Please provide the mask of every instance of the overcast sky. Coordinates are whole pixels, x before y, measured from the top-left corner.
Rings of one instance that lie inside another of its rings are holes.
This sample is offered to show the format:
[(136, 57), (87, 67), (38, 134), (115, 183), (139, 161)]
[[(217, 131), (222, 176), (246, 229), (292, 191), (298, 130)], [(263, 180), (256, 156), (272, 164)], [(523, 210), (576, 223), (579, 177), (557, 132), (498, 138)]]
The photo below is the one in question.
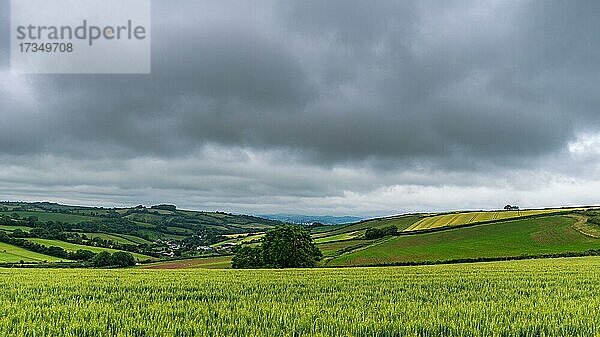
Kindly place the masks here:
[(531, 207), (600, 203), (600, 1), (355, 1), (351, 0), (233, 1), (152, 1), (152, 75), (13, 75), (9, 70), (8, 0), (0, 0), (0, 199), (56, 202), (104, 206), (173, 203), (182, 208), (250, 213), (287, 213), (373, 216), (417, 211), (500, 208), (508, 203)]

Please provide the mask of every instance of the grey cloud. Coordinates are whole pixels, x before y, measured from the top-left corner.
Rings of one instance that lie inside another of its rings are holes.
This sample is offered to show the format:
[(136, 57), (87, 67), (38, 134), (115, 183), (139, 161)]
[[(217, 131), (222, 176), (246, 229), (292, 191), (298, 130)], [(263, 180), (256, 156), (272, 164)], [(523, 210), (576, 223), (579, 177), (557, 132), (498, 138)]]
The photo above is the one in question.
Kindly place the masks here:
[[(547, 163), (569, 159), (568, 144), (584, 133), (593, 134), (600, 130), (598, 87), (600, 83), (600, 69), (596, 65), (600, 52), (600, 8), (596, 2), (373, 1), (325, 1), (280, 2), (212, 1), (153, 2), (152, 75), (9, 75), (6, 63), (0, 63), (0, 153), (5, 156), (4, 166), (31, 167), (31, 176), (45, 168), (22, 162), (18, 158), (59, 158), (73, 164), (72, 180), (56, 180), (56, 186), (81, 186), (87, 178), (99, 185), (108, 182), (121, 191), (148, 188), (179, 196), (191, 189), (220, 195), (221, 203), (253, 192), (259, 202), (270, 204), (295, 196), (362, 199), (348, 196), (352, 193), (363, 195), (392, 186), (470, 186), (475, 182), (483, 184), (493, 174), (512, 176), (518, 172), (539, 172)], [(149, 173), (130, 179), (145, 167), (121, 167), (116, 163), (134, 161), (171, 161), (173, 166), (190, 165), (191, 172), (151, 165), (171, 178), (162, 181)], [(216, 172), (230, 172), (219, 176), (202, 165), (205, 147), (246, 150), (232, 153), (232, 163), (211, 162)], [(249, 155), (279, 153), (269, 166), (227, 171), (233, 166), (244, 166)], [(82, 162), (103, 160), (121, 169), (123, 176), (94, 174)], [(7, 24), (7, 1), (0, 0), (0, 24)], [(552, 168), (556, 177), (569, 177), (568, 169)], [(334, 184), (310, 177), (324, 173)], [(32, 187), (43, 185), (43, 180), (28, 178)], [(17, 178), (7, 172), (3, 179), (6, 185)], [(356, 177), (361, 174), (371, 177), (363, 181)], [(347, 177), (338, 170), (354, 172)], [(334, 209), (339, 201), (329, 199)], [(431, 179), (430, 174), (448, 179)], [(4, 46), (0, 55), (8, 57)], [(0, 32), (0, 42), (7, 37)]]
[[(532, 155), (554, 151), (574, 135), (573, 122), (588, 112), (566, 107), (573, 92), (590, 90), (572, 83), (556, 84), (565, 70), (576, 66), (562, 51), (557, 41), (569, 39), (569, 55), (594, 53), (589, 41), (595, 22), (583, 18), (583, 38), (571, 39), (565, 21), (579, 22), (588, 11), (567, 10), (541, 11), (550, 18), (540, 17), (538, 5), (503, 8), (511, 26), (494, 20), (493, 12), (477, 15), (463, 14), (482, 4), (475, 2), (441, 6), (434, 1), (425, 3), (318, 1), (275, 5), (261, 16), (268, 24), (246, 20), (239, 22), (213, 19), (206, 23), (194, 18), (195, 12), (162, 4), (154, 11), (175, 12), (169, 19), (187, 20), (187, 24), (154, 27), (153, 74), (148, 76), (57, 76), (51, 79), (40, 79), (36, 85), (50, 125), (61, 131), (59, 136), (43, 129), (35, 130), (37, 137), (28, 137), (30, 142), (47, 141), (65, 149), (61, 143), (89, 143), (96, 147), (108, 146), (107, 154), (121, 148), (124, 156), (137, 153), (159, 155), (184, 154), (210, 142), (264, 148), (285, 148), (313, 155), (320, 160), (364, 160), (370, 157), (396, 158), (425, 157), (435, 160), (447, 159), (457, 149), (486, 159), (505, 154)], [(235, 2), (210, 4), (220, 16), (235, 7)], [(546, 37), (544, 28), (552, 27), (557, 22), (558, 37)], [(432, 17), (451, 26), (431, 28)], [(5, 142), (5, 151), (17, 151), (21, 146)], [(31, 151), (59, 151), (38, 144)], [(467, 22), (452, 22), (449, 17), (454, 15)], [(323, 49), (301, 48), (305, 46), (323, 45)], [(545, 81), (526, 80), (531, 74)], [(286, 33), (271, 33), (277, 27)], [(475, 31), (469, 24), (481, 25)], [(347, 74), (335, 67), (339, 63)], [(199, 11), (198, 5), (186, 4)], [(325, 77), (336, 76), (337, 82)]]

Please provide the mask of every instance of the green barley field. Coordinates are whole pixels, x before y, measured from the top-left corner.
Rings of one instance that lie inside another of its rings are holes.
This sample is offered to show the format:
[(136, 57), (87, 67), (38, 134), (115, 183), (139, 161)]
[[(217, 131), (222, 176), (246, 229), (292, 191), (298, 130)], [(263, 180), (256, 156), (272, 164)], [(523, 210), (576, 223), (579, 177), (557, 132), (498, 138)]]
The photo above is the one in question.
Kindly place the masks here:
[(600, 329), (600, 258), (588, 257), (467, 264), (402, 267), (283, 270), (152, 270), (130, 269), (113, 270), (87, 269), (0, 269), (0, 336), (301, 336), (599, 336)]

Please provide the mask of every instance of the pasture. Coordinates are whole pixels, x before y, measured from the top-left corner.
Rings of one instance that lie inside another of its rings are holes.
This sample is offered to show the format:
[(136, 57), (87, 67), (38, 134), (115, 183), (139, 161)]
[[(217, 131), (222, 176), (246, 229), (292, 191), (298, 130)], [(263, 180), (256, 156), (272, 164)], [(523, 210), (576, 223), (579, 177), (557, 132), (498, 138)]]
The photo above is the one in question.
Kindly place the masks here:
[(42, 254), (24, 249), (24, 248), (1, 242), (0, 243), (0, 263), (19, 263), (20, 261), (29, 262), (42, 262), (46, 261), (49, 262), (68, 261), (68, 260)]
[(6, 215), (8, 216), (12, 214), (18, 214), (20, 218), (36, 217), (39, 221), (51, 221), (69, 223), (76, 223), (84, 221), (91, 221), (96, 218), (84, 215), (58, 213), (39, 211), (8, 211), (6, 212), (0, 212), (0, 214)]

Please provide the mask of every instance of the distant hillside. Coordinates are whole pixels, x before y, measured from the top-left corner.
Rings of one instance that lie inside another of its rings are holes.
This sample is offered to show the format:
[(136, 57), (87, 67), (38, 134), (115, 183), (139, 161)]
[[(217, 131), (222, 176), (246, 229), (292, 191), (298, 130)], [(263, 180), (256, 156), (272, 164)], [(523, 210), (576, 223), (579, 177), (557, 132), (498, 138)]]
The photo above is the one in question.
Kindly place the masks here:
[[(260, 234), (282, 222), (253, 216), (231, 214), (222, 212), (208, 212), (180, 210), (174, 205), (137, 206), (130, 208), (112, 208), (72, 206), (46, 202), (0, 202), (0, 242), (15, 247), (6, 250), (4, 255), (0, 254), (0, 262), (33, 262), (63, 260), (69, 260), (78, 249), (87, 250), (94, 253), (105, 251), (112, 252), (118, 250), (131, 252), (139, 261), (164, 257), (180, 257), (213, 254), (231, 254), (232, 245), (214, 245), (240, 235)], [(19, 249), (30, 250), (33, 254), (20, 254)]]
[(329, 225), (309, 226), (313, 239), (324, 256), (321, 266), (363, 266), (401, 264), (461, 262), (511, 258), (600, 254), (600, 207), (561, 208), (534, 210), (461, 211), (426, 214), (408, 214), (357, 221), (358, 217), (310, 216), (279, 214), (262, 217), (215, 212), (181, 210), (170, 204), (124, 208), (83, 207), (48, 203), (0, 202), (0, 264), (7, 266), (61, 262), (68, 265), (88, 263), (98, 253), (130, 252), (138, 262), (152, 262), (152, 268), (226, 268), (238, 247), (259, 245), (266, 232), (275, 226), (285, 223), (320, 223)]
[(356, 222), (363, 220), (363, 218), (354, 216), (327, 216), (329, 215), (321, 216), (309, 215), (287, 214), (267, 214), (265, 215), (259, 215), (260, 217), (273, 220), (296, 224), (307, 224), (320, 223), (326, 225), (331, 225), (346, 224)]

